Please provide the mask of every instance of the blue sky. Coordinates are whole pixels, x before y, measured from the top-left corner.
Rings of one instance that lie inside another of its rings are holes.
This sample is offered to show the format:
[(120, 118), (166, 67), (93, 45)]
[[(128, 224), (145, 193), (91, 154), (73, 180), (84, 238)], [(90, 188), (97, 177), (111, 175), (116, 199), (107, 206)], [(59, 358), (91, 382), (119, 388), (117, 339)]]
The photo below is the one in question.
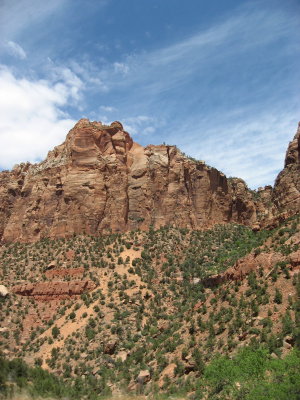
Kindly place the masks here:
[(231, 0), (223, 1), (217, 0), (61, 0), (1, 0), (0, 7), (0, 168), (10, 168), (16, 163), (28, 160), (34, 162), (43, 159), (49, 150), (64, 140), (66, 134), (78, 119), (83, 117), (104, 122), (121, 121), (136, 141), (144, 145), (165, 143), (177, 145), (182, 151), (219, 169), (229, 176), (240, 176), (253, 188), (272, 183), (282, 167), (286, 148), (296, 131), (300, 115), (300, 0)]

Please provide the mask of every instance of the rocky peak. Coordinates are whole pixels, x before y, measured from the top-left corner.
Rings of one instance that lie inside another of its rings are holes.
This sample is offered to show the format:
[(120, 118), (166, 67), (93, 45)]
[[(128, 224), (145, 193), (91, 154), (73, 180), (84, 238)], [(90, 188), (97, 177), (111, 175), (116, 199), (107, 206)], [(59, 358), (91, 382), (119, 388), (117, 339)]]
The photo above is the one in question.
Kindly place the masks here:
[(280, 172), (276, 179), (273, 194), (273, 200), (280, 214), (287, 216), (292, 215), (299, 212), (300, 206), (300, 124), (299, 122), (297, 131), (293, 139), (289, 144), (286, 154), (284, 169)]
[(123, 232), (127, 230), (157, 228), (166, 225), (196, 229), (206, 228), (219, 223), (235, 222), (248, 225), (259, 229), (265, 220), (270, 221), (278, 212), (287, 211), (292, 214), (300, 210), (299, 145), (300, 128), (288, 148), (286, 166), (278, 176), (274, 189), (269, 187), (257, 192), (251, 191), (241, 179), (227, 179), (225, 175), (201, 162), (187, 157), (174, 146), (162, 145), (151, 145), (144, 147), (134, 142), (120, 122), (116, 121), (108, 125), (82, 118), (69, 132), (64, 143), (54, 148), (43, 162), (34, 165), (21, 164), (9, 172), (0, 172), (0, 238), (4, 241), (34, 241), (44, 237), (66, 237), (76, 234), (86, 234), (97, 235), (109, 232)]
[(100, 122), (94, 121), (92, 122), (87, 119), (81, 119), (68, 134), (65, 145), (72, 160), (75, 165), (83, 165), (90, 166), (98, 164), (101, 159), (101, 156), (106, 156), (115, 155), (122, 162), (126, 161), (126, 155), (133, 145), (133, 141), (129, 134), (124, 130), (122, 125), (120, 122), (116, 121), (109, 125), (104, 125)]
[(297, 131), (293, 139), (289, 144), (286, 154), (285, 163), (285, 167), (292, 164), (299, 164), (300, 160), (300, 123), (299, 121)]

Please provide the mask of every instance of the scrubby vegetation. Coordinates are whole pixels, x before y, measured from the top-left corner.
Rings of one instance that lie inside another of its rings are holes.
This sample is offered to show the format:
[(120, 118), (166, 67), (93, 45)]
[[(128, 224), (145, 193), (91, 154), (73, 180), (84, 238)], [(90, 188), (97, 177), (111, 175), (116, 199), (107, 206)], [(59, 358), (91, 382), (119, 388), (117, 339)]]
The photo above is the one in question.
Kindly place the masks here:
[(10, 361), (0, 357), (0, 398), (11, 398), (15, 395), (22, 392), (34, 398), (39, 396), (44, 397), (76, 399), (97, 399), (101, 393), (102, 396), (111, 394), (109, 388), (102, 382), (93, 378), (85, 380), (77, 378), (72, 385), (68, 385), (60, 378), (38, 367), (30, 367), (21, 359), (14, 359)]
[[(300, 393), (300, 350), (295, 350), (282, 359), (274, 359), (270, 357), (266, 348), (262, 347), (246, 347), (239, 350), (237, 354), (231, 358), (226, 356), (218, 355), (207, 365), (203, 367), (200, 378), (192, 382), (185, 380), (180, 388), (171, 383), (164, 398), (173, 398), (174, 394), (186, 396), (190, 393), (189, 398), (197, 400), (208, 398), (212, 400), (223, 399), (236, 400), (240, 399), (249, 400), (298, 400)], [(98, 399), (109, 396), (110, 390), (95, 379), (81, 380), (77, 378), (72, 386), (68, 385), (61, 379), (38, 367), (30, 368), (20, 358), (10, 361), (0, 358), (0, 398), (10, 398), (15, 394), (23, 392), (33, 397), (45, 397), (75, 399)], [(153, 391), (150, 398), (157, 399), (161, 398), (160, 394)]]
[[(299, 383), (294, 377), (298, 352), (294, 349), (300, 346), (300, 286), (299, 271), (292, 261), (293, 257), (299, 250), (299, 217), (295, 216), (276, 229), (254, 232), (246, 227), (234, 224), (220, 225), (206, 231), (192, 231), (167, 227), (146, 232), (137, 231), (100, 237), (76, 236), (70, 239), (44, 240), (33, 244), (14, 243), (0, 248), (1, 281), (11, 289), (16, 283), (61, 282), (76, 282), (82, 280), (92, 280), (96, 286), (94, 290), (77, 295), (48, 298), (15, 295), (12, 289), (9, 296), (1, 300), (0, 315), (1, 326), (0, 345), (8, 358), (19, 357), (37, 368), (28, 370), (28, 380), (32, 382), (30, 390), (35, 390), (31, 374), (42, 366), (60, 377), (56, 384), (67, 383), (66, 390), (90, 386), (89, 396), (104, 394), (117, 388), (126, 391), (149, 393), (187, 393), (194, 398), (231, 399), (283, 399), (287, 386), (292, 396)], [(247, 255), (245, 273), (225, 280), (220, 279), (229, 267), (244, 268), (241, 259)], [(140, 386), (137, 379), (141, 371), (149, 371), (149, 381)], [(51, 396), (72, 396), (72, 392), (52, 392)], [(252, 362), (259, 372), (251, 374), (246, 371)], [(254, 383), (255, 375), (261, 384), (259, 389)], [(278, 393), (273, 391), (274, 382), (278, 383)], [(220, 278), (208, 280), (215, 276)]]

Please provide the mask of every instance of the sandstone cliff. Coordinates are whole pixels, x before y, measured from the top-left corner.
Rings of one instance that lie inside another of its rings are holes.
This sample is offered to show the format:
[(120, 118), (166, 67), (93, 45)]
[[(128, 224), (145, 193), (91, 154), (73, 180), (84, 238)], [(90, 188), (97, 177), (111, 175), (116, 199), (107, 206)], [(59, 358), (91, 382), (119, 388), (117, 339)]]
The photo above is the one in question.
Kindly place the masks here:
[(204, 228), (217, 223), (236, 222), (259, 228), (260, 224), (270, 220), (281, 210), (288, 210), (290, 214), (299, 210), (299, 131), (290, 145), (287, 155), (285, 168), (277, 179), (274, 191), (270, 186), (257, 192), (250, 191), (241, 179), (228, 179), (219, 171), (187, 157), (175, 146), (164, 145), (143, 147), (135, 143), (119, 122), (115, 122), (108, 126), (82, 118), (68, 134), (65, 142), (50, 151), (45, 161), (35, 165), (21, 164), (17, 166), (10, 172), (0, 172), (0, 238), (4, 241), (34, 241), (44, 237), (64, 237), (82, 233), (95, 235), (112, 231), (119, 232), (135, 229), (148, 229), (150, 225), (157, 228), (163, 225), (174, 225), (179, 227)]
[(290, 215), (299, 212), (300, 208), (300, 121), (299, 123), (297, 132), (294, 138), (289, 144), (286, 154), (284, 169), (279, 174), (276, 180), (274, 188), (273, 200), (280, 213), (286, 213)]

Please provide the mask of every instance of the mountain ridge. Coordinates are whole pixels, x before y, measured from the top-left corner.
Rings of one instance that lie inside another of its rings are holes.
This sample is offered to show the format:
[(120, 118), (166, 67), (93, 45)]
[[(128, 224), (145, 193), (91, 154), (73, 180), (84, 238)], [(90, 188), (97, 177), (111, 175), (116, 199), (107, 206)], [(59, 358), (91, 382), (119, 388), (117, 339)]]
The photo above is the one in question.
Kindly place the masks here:
[(236, 222), (256, 229), (275, 224), (277, 220), (295, 214), (300, 206), (299, 156), (300, 142), (300, 124), (295, 136), (288, 146), (284, 169), (278, 174), (274, 187), (268, 186), (252, 192), (243, 180), (236, 178), (227, 178), (223, 173), (201, 161), (196, 161), (184, 155), (176, 146), (164, 145), (150, 145), (143, 147), (134, 141), (118, 120), (109, 125), (104, 125), (100, 122), (81, 119), (68, 133), (65, 142), (49, 152), (45, 160), (38, 164), (21, 163), (11, 171), (0, 172), (0, 198), (1, 202), (0, 213), (1, 218), (0, 235), (2, 242), (21, 241), (35, 241), (45, 237), (69, 237), (75, 234), (87, 234), (96, 235), (113, 232), (122, 232), (138, 229), (158, 228), (165, 225), (198, 229), (207, 228), (219, 223)]

